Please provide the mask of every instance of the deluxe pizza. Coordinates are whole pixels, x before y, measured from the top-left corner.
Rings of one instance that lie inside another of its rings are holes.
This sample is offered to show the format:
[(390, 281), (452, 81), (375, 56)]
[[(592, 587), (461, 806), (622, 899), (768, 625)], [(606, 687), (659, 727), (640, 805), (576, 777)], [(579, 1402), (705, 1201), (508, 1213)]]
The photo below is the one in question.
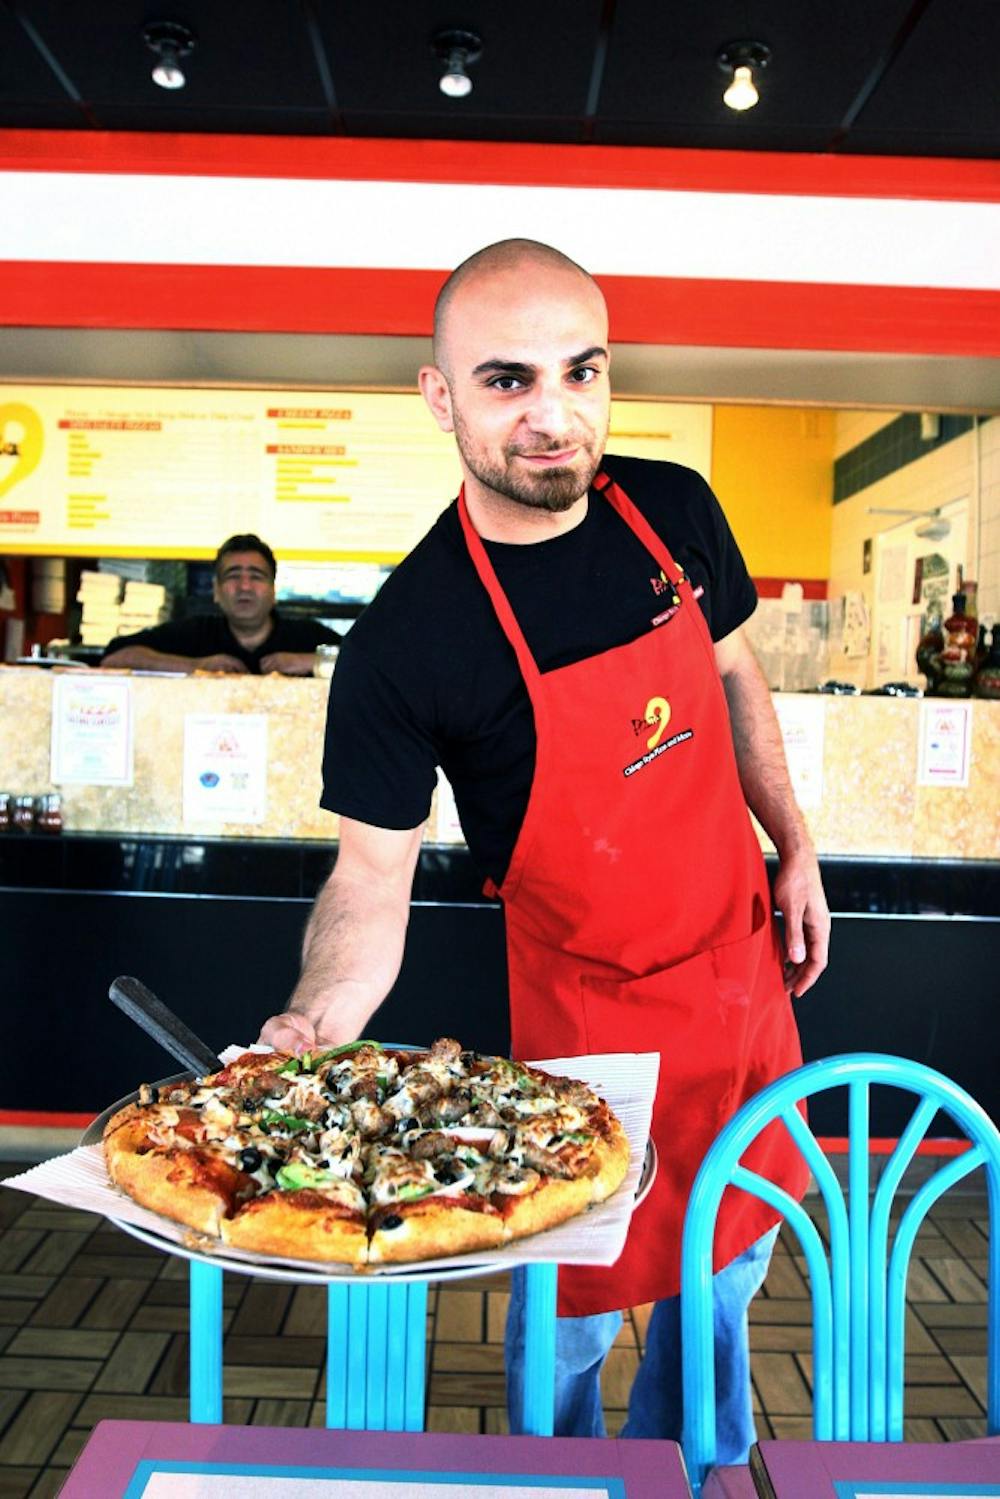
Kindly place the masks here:
[(623, 1128), (603, 1099), (583, 1084), (508, 1060), (464, 1050), (456, 1040), (440, 1039), (427, 1052), (388, 1048), (370, 1040), (302, 1055), (246, 1052), (213, 1076), (156, 1087), (142, 1085), (137, 1101), (118, 1111), (105, 1126), (104, 1148), (109, 1174), (139, 1204), (240, 1250), (358, 1267), (488, 1250), (561, 1223), (611, 1195), (626, 1175), (630, 1150)]

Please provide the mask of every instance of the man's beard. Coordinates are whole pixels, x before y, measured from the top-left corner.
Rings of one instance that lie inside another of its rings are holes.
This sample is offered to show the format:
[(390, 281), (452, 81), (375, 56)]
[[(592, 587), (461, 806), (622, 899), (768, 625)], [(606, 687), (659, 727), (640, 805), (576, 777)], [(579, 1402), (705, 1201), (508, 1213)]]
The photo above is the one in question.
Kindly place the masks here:
[(567, 511), (588, 491), (600, 464), (600, 453), (595, 458), (591, 445), (578, 441), (573, 444), (561, 443), (556, 447), (533, 449), (529, 452), (534, 456), (550, 451), (559, 451), (572, 444), (588, 454), (588, 463), (584, 470), (568, 467), (553, 467), (519, 475), (510, 468), (510, 461), (523, 452), (518, 448), (509, 448), (504, 452), (509, 464), (505, 467), (499, 467), (473, 445), (468, 429), (457, 411), (453, 411), (454, 430), (459, 450), (466, 465), (477, 480), (488, 488), (525, 507), (556, 513)]

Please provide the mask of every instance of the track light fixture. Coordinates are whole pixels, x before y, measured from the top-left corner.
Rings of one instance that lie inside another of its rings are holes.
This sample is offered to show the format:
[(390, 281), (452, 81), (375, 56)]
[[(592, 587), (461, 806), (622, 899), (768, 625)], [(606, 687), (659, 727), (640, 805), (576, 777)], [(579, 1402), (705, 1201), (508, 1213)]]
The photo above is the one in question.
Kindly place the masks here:
[(178, 22), (162, 21), (148, 24), (143, 31), (143, 38), (147, 46), (155, 54), (157, 61), (152, 70), (152, 79), (160, 87), (171, 90), (183, 88), (186, 83), (186, 77), (180, 66), (180, 59), (188, 55), (196, 45), (196, 37), (188, 27)]
[(755, 106), (760, 98), (753, 75), (768, 65), (772, 51), (764, 44), (756, 41), (744, 40), (729, 43), (720, 49), (716, 57), (719, 68), (730, 76), (731, 80), (723, 95), (723, 101), (731, 109), (742, 112)]
[(468, 66), (478, 60), (482, 52), (482, 39), (475, 33), (464, 29), (450, 28), (435, 33), (431, 40), (432, 49), (443, 65), (443, 71), (439, 81), (439, 87), (442, 93), (451, 98), (466, 98), (472, 92), (473, 84), (467, 72)]

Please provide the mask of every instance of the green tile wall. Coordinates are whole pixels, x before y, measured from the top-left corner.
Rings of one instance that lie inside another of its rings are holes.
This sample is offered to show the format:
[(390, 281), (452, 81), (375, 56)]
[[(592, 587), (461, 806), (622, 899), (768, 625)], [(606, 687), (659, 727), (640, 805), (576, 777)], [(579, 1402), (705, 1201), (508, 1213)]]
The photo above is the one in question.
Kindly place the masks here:
[(930, 452), (972, 428), (975, 418), (970, 415), (940, 415), (939, 420), (939, 436), (927, 441), (920, 436), (920, 413), (903, 413), (871, 436), (836, 459), (834, 465), (834, 504), (840, 503), (856, 493)]

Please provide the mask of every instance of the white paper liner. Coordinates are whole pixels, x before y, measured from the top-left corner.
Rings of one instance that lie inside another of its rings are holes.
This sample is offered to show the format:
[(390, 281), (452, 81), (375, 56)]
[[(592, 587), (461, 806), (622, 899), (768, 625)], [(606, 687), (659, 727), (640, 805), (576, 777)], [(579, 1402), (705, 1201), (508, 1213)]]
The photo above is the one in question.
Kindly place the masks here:
[[(477, 1265), (503, 1269), (524, 1262), (554, 1262), (562, 1264), (612, 1265), (619, 1256), (625, 1241), (644, 1162), (659, 1067), (659, 1053), (606, 1054), (541, 1060), (529, 1063), (551, 1073), (581, 1080), (605, 1098), (621, 1122), (630, 1144), (630, 1166), (622, 1186), (610, 1199), (560, 1226), (494, 1250), (366, 1269), (253, 1253), (228, 1247), (139, 1206), (110, 1182), (100, 1145), (83, 1146), (2, 1181), (1, 1185), (35, 1194), (64, 1205), (97, 1213), (155, 1235), (164, 1251), (210, 1258), (247, 1273), (282, 1265), (324, 1279), (389, 1277)], [(224, 1062), (253, 1048), (233, 1046), (219, 1054)]]

